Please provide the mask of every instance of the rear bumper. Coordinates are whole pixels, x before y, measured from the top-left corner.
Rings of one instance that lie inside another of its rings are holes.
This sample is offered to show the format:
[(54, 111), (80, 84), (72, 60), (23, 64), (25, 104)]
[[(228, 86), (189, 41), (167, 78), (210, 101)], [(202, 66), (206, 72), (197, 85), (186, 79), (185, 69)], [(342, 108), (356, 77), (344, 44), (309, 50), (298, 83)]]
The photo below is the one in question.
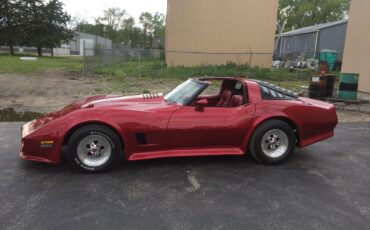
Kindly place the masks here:
[(303, 140), (302, 141), (299, 145), (300, 146), (297, 146), (302, 148), (318, 142), (323, 140), (328, 139), (334, 136), (334, 131), (328, 131), (330, 132), (323, 133), (310, 138), (307, 138)]
[(338, 123), (338, 118), (336, 112), (336, 107), (328, 103), (322, 102), (317, 102), (323, 106), (314, 109), (314, 113), (310, 113), (310, 119), (305, 120), (303, 127), (303, 131), (301, 134), (301, 140), (297, 147), (304, 147), (326, 139), (330, 138), (334, 136), (334, 131)]

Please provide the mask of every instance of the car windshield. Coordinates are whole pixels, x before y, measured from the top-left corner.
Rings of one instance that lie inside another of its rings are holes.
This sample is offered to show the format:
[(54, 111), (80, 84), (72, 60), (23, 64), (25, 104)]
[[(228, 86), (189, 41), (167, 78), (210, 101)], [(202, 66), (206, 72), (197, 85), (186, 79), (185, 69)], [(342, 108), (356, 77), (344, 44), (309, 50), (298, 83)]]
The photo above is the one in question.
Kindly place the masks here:
[(164, 99), (169, 102), (174, 103), (185, 105), (189, 104), (192, 100), (198, 96), (208, 85), (208, 83), (206, 82), (197, 81), (193, 79), (189, 79), (181, 84), (171, 91), (165, 95)]

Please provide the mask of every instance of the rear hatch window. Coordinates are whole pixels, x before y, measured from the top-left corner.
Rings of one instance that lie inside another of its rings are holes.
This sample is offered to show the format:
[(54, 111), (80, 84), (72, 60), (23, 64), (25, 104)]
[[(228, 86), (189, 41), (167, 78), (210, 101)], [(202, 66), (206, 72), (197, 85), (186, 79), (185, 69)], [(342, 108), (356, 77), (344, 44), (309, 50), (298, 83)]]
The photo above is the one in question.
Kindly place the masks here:
[(298, 98), (298, 94), (291, 90), (286, 89), (263, 81), (257, 81), (256, 79), (256, 82), (260, 85), (261, 93), (262, 98), (268, 100), (297, 100)]

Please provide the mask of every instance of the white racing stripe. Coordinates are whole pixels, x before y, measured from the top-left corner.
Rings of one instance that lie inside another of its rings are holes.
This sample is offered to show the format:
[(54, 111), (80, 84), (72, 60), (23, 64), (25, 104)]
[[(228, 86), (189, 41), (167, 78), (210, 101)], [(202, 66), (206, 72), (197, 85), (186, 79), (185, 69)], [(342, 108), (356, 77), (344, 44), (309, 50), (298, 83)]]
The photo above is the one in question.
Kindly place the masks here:
[[(110, 102), (125, 100), (136, 99), (143, 98), (143, 95), (136, 95), (132, 96), (127, 96), (111, 98), (103, 99), (95, 101), (90, 102), (95, 104), (97, 103)], [(164, 94), (161, 93), (157, 94), (159, 97), (164, 96), (162, 95)]]

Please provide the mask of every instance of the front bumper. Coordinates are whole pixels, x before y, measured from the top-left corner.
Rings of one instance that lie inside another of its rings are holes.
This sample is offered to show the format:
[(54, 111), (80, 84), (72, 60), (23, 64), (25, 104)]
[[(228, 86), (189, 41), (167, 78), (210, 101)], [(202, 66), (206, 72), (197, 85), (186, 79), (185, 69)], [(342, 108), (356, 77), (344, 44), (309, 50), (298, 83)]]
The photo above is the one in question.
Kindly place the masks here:
[(45, 140), (52, 140), (52, 138), (45, 135), (33, 135), (32, 122), (28, 122), (21, 127), (21, 147), (19, 153), (20, 158), (24, 160), (35, 161), (40, 162), (57, 164), (60, 161), (58, 152), (59, 152), (58, 147), (54, 144), (46, 147), (41, 143)]

